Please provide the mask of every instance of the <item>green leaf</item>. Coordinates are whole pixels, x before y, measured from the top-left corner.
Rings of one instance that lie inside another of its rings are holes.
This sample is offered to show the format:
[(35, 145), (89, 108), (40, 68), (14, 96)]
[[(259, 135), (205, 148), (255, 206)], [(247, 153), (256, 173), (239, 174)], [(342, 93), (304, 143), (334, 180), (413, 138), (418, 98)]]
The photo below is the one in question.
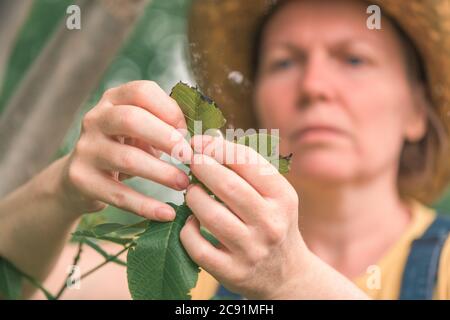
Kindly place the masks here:
[(130, 243), (140, 234), (145, 231), (149, 224), (150, 220), (144, 220), (137, 223), (129, 225), (125, 225), (117, 223), (109, 223), (101, 224), (85, 230), (81, 229), (73, 233), (74, 236), (83, 238), (85, 237), (108, 241), (122, 245), (126, 245)]
[(280, 156), (278, 151), (279, 141), (279, 137), (261, 133), (256, 134), (246, 135), (237, 139), (236, 143), (248, 146), (255, 150), (260, 154), (273, 165), (276, 167), (281, 174), (285, 174), (289, 172), (290, 168), (292, 154), (288, 156)]
[(104, 215), (100, 212), (99, 212), (91, 214), (85, 215), (84, 215), (81, 220), (79, 224), (78, 229), (82, 230), (87, 229), (91, 229), (98, 225), (105, 223), (106, 223), (106, 219)]
[(202, 226), (201, 225), (200, 231), (201, 235), (207, 240), (214, 246), (217, 247), (220, 243), (207, 229)]
[(178, 206), (170, 204), (176, 211), (176, 217), (174, 221), (168, 222), (152, 222), (147, 229), (136, 241), (136, 245), (128, 251), (127, 264), (128, 265), (127, 272), (129, 289), (133, 299), (191, 299), (190, 291), (196, 284), (198, 278), (199, 268), (190, 258), (181, 243), (179, 235), (181, 230), (184, 225), (187, 218), (191, 213), (191, 210), (185, 205)]
[[(134, 240), (135, 246), (128, 251), (127, 266), (128, 286), (133, 299), (190, 299), (190, 291), (195, 285), (198, 278), (199, 268), (188, 255), (180, 241), (179, 234), (188, 216), (192, 213), (185, 203), (179, 206), (170, 204), (176, 211), (176, 219), (171, 222), (160, 222), (152, 221), (140, 235)], [(184, 113), (190, 135), (202, 134), (211, 129), (219, 129), (226, 123), (222, 114), (213, 101), (201, 94), (198, 90), (180, 82), (172, 90), (171, 95), (176, 101)], [(276, 147), (279, 142), (276, 137), (262, 134), (252, 136), (246, 136), (234, 142), (253, 147), (271, 162), (276, 162), (281, 173), (289, 172), (290, 157), (279, 157)], [(203, 237), (216, 246), (220, 243), (203, 226), (200, 230)], [(119, 233), (114, 226), (104, 226), (94, 232), (100, 233), (104, 230), (109, 231), (114, 230), (108, 236)], [(195, 132), (194, 121), (202, 121), (202, 132)], [(191, 182), (202, 184), (191, 172)], [(204, 188), (219, 201), (209, 190)]]
[[(170, 95), (177, 102), (185, 116), (187, 127), (191, 137), (195, 134), (202, 134), (211, 129), (219, 129), (223, 127), (226, 121), (220, 110), (212, 100), (201, 93), (195, 88), (181, 82), (180, 82), (174, 86)], [(202, 128), (201, 132), (195, 132), (194, 121), (201, 121)]]
[(22, 275), (20, 271), (12, 264), (4, 258), (0, 257), (0, 295), (4, 298), (10, 300), (15, 300), (20, 299), (21, 295), (22, 287)]

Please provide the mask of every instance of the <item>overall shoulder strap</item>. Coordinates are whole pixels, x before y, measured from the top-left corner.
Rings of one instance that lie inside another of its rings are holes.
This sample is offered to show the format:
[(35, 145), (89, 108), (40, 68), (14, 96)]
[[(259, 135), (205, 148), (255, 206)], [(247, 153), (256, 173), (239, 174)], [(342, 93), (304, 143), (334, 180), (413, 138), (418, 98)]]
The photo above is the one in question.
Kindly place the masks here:
[(221, 284), (220, 285), (213, 299), (224, 300), (242, 300), (243, 298), (241, 295), (230, 291), (227, 289)]
[(399, 298), (407, 300), (430, 300), (432, 299), (437, 277), (440, 255), (444, 244), (450, 232), (450, 218), (438, 214), (434, 221), (420, 238), (413, 241), (403, 274), (401, 289)]

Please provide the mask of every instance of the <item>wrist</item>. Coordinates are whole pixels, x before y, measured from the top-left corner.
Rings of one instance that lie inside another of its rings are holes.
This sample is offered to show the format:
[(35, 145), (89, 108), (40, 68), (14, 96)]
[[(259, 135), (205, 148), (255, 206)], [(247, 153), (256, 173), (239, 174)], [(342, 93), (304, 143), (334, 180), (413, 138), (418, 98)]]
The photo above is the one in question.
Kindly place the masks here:
[(53, 207), (55, 211), (59, 212), (70, 220), (76, 220), (83, 214), (83, 210), (72, 204), (69, 198), (69, 192), (67, 187), (64, 183), (64, 173), (65, 165), (69, 156), (65, 156), (55, 161), (36, 177), (33, 182), (33, 186), (36, 190), (36, 194), (40, 194), (43, 199)]
[(295, 258), (291, 261), (288, 275), (285, 280), (280, 282), (267, 299), (274, 300), (307, 299), (308, 293), (311, 289), (311, 279), (314, 278), (313, 274), (317, 257), (303, 244), (304, 247), (295, 254)]
[(300, 261), (299, 266), (290, 280), (283, 283), (270, 299), (328, 299), (370, 299), (367, 295), (357, 287), (354, 283), (337, 271), (323, 261), (311, 251), (308, 250), (304, 252), (304, 260)]

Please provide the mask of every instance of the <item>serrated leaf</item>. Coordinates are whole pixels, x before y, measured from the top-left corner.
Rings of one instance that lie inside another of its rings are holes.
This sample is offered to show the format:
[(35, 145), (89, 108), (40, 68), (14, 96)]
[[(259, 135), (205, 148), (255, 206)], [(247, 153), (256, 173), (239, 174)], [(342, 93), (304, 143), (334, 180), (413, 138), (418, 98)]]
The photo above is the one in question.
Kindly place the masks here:
[(15, 300), (20, 299), (21, 295), (22, 287), (22, 275), (20, 271), (12, 264), (4, 258), (0, 257), (0, 295), (4, 298), (10, 300)]
[(147, 229), (136, 241), (136, 245), (128, 251), (127, 263), (128, 267), (127, 270), (129, 290), (133, 299), (190, 299), (190, 291), (196, 284), (198, 278), (199, 268), (191, 259), (180, 242), (179, 234), (186, 221), (187, 217), (191, 214), (191, 210), (185, 205), (178, 206), (170, 204), (176, 211), (176, 217), (174, 221), (168, 222), (152, 222)]
[[(196, 284), (200, 269), (191, 259), (180, 242), (179, 234), (188, 216), (192, 213), (185, 203), (180, 206), (169, 204), (176, 209), (176, 219), (171, 222), (152, 222), (148, 227), (135, 241), (135, 246), (128, 251), (127, 266), (128, 286), (133, 299), (190, 299), (190, 291)], [(171, 97), (175, 99), (184, 114), (190, 135), (202, 134), (211, 129), (220, 129), (226, 122), (222, 114), (213, 101), (201, 94), (197, 89), (180, 82), (172, 90)], [(273, 153), (273, 147), (277, 145), (279, 141), (268, 135), (258, 135), (254, 137), (248, 136), (243, 138), (238, 142), (252, 147), (251, 143), (252, 139), (256, 139), (257, 143), (262, 142), (267, 144), (260, 150), (265, 150), (262, 155), (267, 157), (269, 161), (275, 156), (279, 165), (278, 169), (282, 174), (289, 171), (290, 157), (279, 157), (277, 153)], [(203, 237), (216, 246), (220, 243), (205, 228), (201, 228), (201, 233)], [(195, 132), (194, 121), (202, 121), (202, 132)], [(191, 181), (202, 184), (190, 173)], [(255, 150), (259, 151), (257, 146)], [(209, 190), (205, 188), (211, 195)]]
[[(195, 88), (181, 82), (180, 82), (173, 87), (170, 96), (177, 102), (185, 116), (187, 127), (191, 137), (195, 134), (202, 134), (211, 129), (219, 129), (223, 127), (226, 121), (220, 110), (212, 100), (201, 93)], [(201, 121), (202, 127), (201, 132), (194, 132), (194, 121)]]

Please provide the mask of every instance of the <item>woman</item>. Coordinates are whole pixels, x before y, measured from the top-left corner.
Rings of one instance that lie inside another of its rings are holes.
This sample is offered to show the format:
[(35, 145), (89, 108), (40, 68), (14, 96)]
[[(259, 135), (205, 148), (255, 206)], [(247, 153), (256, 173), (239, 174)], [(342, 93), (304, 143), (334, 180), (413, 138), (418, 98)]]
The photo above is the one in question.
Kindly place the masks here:
[[(140, 176), (180, 190), (187, 188), (186, 199), (194, 214), (182, 230), (181, 240), (188, 253), (204, 270), (193, 293), (193, 298), (209, 298), (216, 293), (220, 281), (224, 286), (218, 294), (229, 293), (225, 288), (248, 298), (282, 299), (313, 298), (362, 299), (367, 298), (398, 299), (414, 292), (414, 278), (401, 283), (412, 241), (425, 233), (435, 220), (437, 214), (423, 204), (437, 196), (448, 180), (447, 148), (448, 120), (444, 103), (450, 100), (449, 91), (436, 92), (436, 85), (448, 85), (449, 60), (445, 55), (449, 47), (449, 32), (434, 13), (441, 12), (443, 20), (450, 15), (446, 1), (379, 1), (383, 14), (381, 31), (367, 28), (367, 2), (354, 0), (324, 1), (302, 0), (283, 1), (265, 16), (266, 2), (194, 1), (190, 29), (192, 62), (196, 76), (203, 90), (224, 106), (227, 118), (238, 127), (279, 128), (282, 154), (293, 153), (291, 171), (287, 176), (258, 174), (261, 164), (223, 165), (204, 153), (206, 147), (229, 142), (199, 135), (184, 145), (181, 160), (192, 161), (191, 168), (196, 176), (226, 203), (226, 207), (213, 200), (198, 185), (190, 185), (186, 175), (158, 158), (160, 150), (167, 153), (183, 138), (176, 130), (186, 126), (180, 108), (157, 84), (143, 81), (129, 83), (106, 92), (99, 103), (84, 118), (81, 136), (73, 152), (55, 163), (0, 203), (0, 254), (41, 279), (50, 271), (67, 237), (67, 233), (82, 213), (97, 211), (111, 204), (151, 219), (164, 221), (173, 219), (174, 213), (168, 206), (134, 191), (113, 179), (116, 171), (121, 177)], [(450, 299), (450, 241), (446, 232), (441, 243), (432, 248), (440, 253), (440, 262), (434, 261), (437, 281), (431, 284), (431, 294), (440, 299)], [(217, 249), (199, 235), (199, 224), (208, 228), (223, 245)], [(401, 22), (420, 49), (428, 74), (423, 73), (420, 57), (414, 56), (414, 46), (397, 24)], [(125, 145), (117, 143), (116, 136), (130, 136)], [(255, 39), (253, 60), (249, 39)], [(399, 21), (385, 18), (384, 9)], [(28, 232), (14, 232), (18, 224)], [(25, 200), (31, 197), (35, 200), (33, 207)], [(251, 101), (253, 109), (243, 107)], [(17, 248), (27, 248), (27, 254)]]

